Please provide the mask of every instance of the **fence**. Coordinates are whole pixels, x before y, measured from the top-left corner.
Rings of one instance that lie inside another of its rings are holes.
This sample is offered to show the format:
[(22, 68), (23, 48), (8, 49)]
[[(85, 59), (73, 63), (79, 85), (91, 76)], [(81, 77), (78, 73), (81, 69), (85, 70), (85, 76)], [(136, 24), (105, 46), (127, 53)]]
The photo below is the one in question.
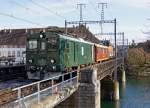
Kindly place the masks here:
[(16, 100), (1, 107), (0, 108), (34, 108), (32, 107), (36, 108), (36, 105), (40, 106), (42, 102), (43, 103), (45, 103), (42, 105), (49, 105), (51, 107), (55, 106), (58, 103), (63, 100), (70, 95), (76, 90), (78, 86), (78, 82), (77, 73), (75, 70), (74, 72), (72, 72), (60, 75), (55, 77), (40, 81), (33, 83), (20, 87), (13, 89), (13, 91), (17, 91), (17, 100)]

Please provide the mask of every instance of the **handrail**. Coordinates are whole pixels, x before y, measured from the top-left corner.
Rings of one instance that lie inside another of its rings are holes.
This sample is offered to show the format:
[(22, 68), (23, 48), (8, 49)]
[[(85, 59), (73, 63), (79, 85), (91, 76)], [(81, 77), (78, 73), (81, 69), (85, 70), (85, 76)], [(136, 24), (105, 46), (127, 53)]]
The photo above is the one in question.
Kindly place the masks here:
[[(53, 89), (52, 88), (62, 84), (69, 81), (77, 78), (77, 76), (72, 78), (57, 84), (52, 87), (49, 87), (39, 91), (39, 93), (40, 93), (49, 89)], [(19, 99), (23, 100), (22, 99), (24, 98), (25, 99), (33, 96), (38, 94), (38, 91), (29, 95)], [(17, 102), (21, 100), (19, 100), (14, 101)]]
[(64, 75), (75, 73), (77, 71), (74, 71), (67, 73), (56, 76), (46, 79), (39, 81), (29, 84), (19, 87), (13, 89), (13, 91), (27, 87), (38, 84), (39, 83), (45, 82), (46, 81), (55, 79), (62, 76), (66, 76)]

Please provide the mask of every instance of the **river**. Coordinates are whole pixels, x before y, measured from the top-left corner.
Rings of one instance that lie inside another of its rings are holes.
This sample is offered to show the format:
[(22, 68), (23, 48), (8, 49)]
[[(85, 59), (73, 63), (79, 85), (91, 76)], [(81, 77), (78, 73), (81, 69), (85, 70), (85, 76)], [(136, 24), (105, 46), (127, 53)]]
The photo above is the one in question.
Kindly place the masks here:
[(101, 108), (150, 108), (150, 78), (141, 78), (139, 79), (131, 77), (128, 77), (126, 84), (120, 83), (120, 101), (116, 102), (106, 101), (102, 101), (102, 105)]

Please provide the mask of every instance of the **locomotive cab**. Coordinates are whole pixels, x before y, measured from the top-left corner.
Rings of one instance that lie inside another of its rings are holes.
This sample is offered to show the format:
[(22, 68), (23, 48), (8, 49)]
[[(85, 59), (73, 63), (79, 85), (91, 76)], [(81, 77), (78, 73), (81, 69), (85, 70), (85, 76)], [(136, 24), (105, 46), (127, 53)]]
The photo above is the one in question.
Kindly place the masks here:
[(49, 76), (50, 75), (46, 75), (50, 73), (47, 73), (51, 71), (56, 71), (56, 67), (58, 66), (54, 65), (57, 63), (57, 53), (55, 52), (58, 52), (58, 45), (57, 41), (58, 41), (57, 37), (52, 34), (46, 34), (41, 32), (41, 33), (28, 34), (30, 35), (27, 38), (27, 47), (26, 56), (27, 60), (26, 62), (27, 66), (27, 70), (28, 78), (31, 79), (46, 79), (44, 78)]

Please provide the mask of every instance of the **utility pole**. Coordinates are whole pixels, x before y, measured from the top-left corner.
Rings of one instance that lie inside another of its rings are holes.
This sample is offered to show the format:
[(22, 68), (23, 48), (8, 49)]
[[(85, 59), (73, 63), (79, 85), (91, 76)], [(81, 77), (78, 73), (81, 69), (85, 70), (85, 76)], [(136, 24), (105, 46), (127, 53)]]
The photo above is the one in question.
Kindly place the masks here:
[[(116, 68), (117, 66), (117, 42), (116, 33), (117, 35), (116, 30), (116, 19), (114, 19), (114, 34), (115, 46), (115, 60), (116, 58), (115, 62)], [(114, 80), (117, 80), (117, 67), (115, 70), (114, 76)]]
[(67, 34), (67, 21), (65, 19), (65, 34)]
[(125, 51), (124, 46), (124, 39), (125, 41), (124, 37), (124, 33), (123, 31), (122, 38), (122, 45), (123, 43), (122, 47), (123, 59), (123, 65), (124, 63), (125, 52), (124, 49)]
[[(107, 3), (98, 3), (98, 7), (99, 9), (101, 4), (101, 21), (104, 21), (104, 8), (106, 7), (107, 9)], [(101, 22), (101, 33), (103, 33), (103, 24)]]
[(82, 23), (83, 19), (83, 6), (85, 9), (86, 5), (87, 4), (79, 3), (81, 4), (77, 4), (77, 8), (80, 8), (80, 20)]

